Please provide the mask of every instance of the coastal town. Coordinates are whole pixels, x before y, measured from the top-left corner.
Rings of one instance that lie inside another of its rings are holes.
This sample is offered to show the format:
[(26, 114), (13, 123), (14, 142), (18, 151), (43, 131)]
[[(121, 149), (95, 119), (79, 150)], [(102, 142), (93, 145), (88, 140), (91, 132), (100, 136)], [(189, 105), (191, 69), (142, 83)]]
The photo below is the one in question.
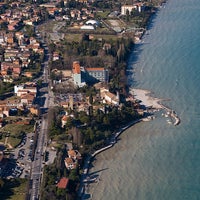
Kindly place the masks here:
[(3, 199), (25, 199), (29, 200), (46, 199), (84, 199), (86, 186), (93, 181), (97, 181), (96, 177), (89, 177), (88, 172), (91, 159), (97, 154), (115, 145), (118, 137), (125, 129), (142, 120), (150, 120), (154, 118), (154, 112), (161, 109), (165, 111), (164, 115), (172, 125), (177, 125), (181, 122), (175, 112), (161, 104), (162, 99), (150, 97), (148, 91), (137, 89), (129, 91), (127, 83), (126, 61), (134, 44), (140, 42), (150, 19), (164, 1), (133, 1), (122, 3), (111, 1), (61, 1), (18, 1), (0, 2), (0, 194)]

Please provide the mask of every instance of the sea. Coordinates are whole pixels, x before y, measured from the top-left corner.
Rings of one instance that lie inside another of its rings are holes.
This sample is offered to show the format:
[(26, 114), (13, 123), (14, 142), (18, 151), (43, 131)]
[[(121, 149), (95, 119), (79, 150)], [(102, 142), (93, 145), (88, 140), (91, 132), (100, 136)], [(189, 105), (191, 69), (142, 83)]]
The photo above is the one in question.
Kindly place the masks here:
[(151, 91), (153, 96), (159, 98), (168, 99), (162, 103), (175, 111), (181, 119), (181, 123), (177, 126), (168, 123), (166, 118), (162, 115), (162, 111), (156, 113), (156, 118), (151, 121), (138, 123), (125, 131), (120, 137), (116, 145), (112, 148), (97, 155), (91, 165), (90, 175), (94, 177), (98, 177), (97, 181), (89, 185), (86, 189), (88, 193), (88, 199), (97, 200), (200, 200), (200, 0), (168, 0), (151, 19), (146, 33), (142, 39), (141, 43), (136, 45), (132, 52), (128, 61), (129, 80), (130, 88), (134, 87)]

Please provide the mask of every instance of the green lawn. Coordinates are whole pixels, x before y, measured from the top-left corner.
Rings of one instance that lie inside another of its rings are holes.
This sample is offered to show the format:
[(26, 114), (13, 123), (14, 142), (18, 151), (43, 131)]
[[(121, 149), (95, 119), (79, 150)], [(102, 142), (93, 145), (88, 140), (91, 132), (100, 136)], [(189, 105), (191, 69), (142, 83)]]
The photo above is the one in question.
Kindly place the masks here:
[[(7, 140), (7, 143), (11, 145), (13, 148), (17, 146), (21, 141), (21, 139), (12, 137), (13, 136), (9, 136)], [(0, 138), (0, 143), (6, 144), (5, 143), (5, 139), (7, 138), (3, 135), (1, 139)]]
[(9, 180), (4, 180), (4, 185), (2, 189), (1, 187), (0, 194), (0, 199), (13, 200), (25, 200), (26, 191), (27, 189), (27, 185), (28, 181), (25, 179), (13, 179)]
[[(7, 125), (0, 129), (0, 131), (5, 132), (6, 132), (10, 133), (10, 136), (8, 138), (7, 143), (11, 145), (12, 147), (16, 147), (21, 141), (22, 137), (21, 139), (21, 134), (22, 132), (27, 133), (33, 132), (34, 126), (32, 125), (13, 124), (7, 124)], [(5, 141), (5, 134), (3, 134), (2, 139), (1, 137), (0, 142), (4, 143)]]
[(10, 134), (14, 136), (20, 134), (22, 132), (28, 133), (33, 132), (33, 127), (35, 126), (31, 125), (15, 124), (7, 124), (6, 126), (2, 128), (2, 130), (10, 133)]
[(111, 11), (105, 11), (103, 12), (97, 12), (96, 14), (96, 18), (98, 18), (99, 17), (105, 19), (103, 18), (107, 18), (110, 12)]

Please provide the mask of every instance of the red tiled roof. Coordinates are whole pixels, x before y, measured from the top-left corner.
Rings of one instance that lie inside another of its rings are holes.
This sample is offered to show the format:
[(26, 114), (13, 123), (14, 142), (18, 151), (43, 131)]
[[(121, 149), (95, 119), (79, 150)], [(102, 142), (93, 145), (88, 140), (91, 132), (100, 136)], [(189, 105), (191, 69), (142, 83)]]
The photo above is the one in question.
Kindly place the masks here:
[(103, 68), (86, 68), (87, 71), (103, 71), (105, 69)]
[(68, 178), (64, 177), (62, 177), (56, 186), (59, 188), (64, 189), (67, 187), (69, 180)]
[(74, 74), (80, 74), (80, 66), (79, 62), (75, 62), (77, 61), (73, 62), (73, 69), (72, 69)]

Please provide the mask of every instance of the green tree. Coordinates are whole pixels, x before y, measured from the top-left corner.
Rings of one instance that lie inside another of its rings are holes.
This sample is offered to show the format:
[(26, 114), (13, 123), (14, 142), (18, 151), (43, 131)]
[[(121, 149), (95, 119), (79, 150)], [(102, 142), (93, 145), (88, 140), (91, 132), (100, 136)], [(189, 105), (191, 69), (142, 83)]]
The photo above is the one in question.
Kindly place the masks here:
[(0, 177), (0, 190), (3, 188), (4, 184), (3, 178), (2, 180)]
[(93, 98), (92, 94), (90, 94), (89, 98), (89, 102), (91, 106), (93, 103)]

